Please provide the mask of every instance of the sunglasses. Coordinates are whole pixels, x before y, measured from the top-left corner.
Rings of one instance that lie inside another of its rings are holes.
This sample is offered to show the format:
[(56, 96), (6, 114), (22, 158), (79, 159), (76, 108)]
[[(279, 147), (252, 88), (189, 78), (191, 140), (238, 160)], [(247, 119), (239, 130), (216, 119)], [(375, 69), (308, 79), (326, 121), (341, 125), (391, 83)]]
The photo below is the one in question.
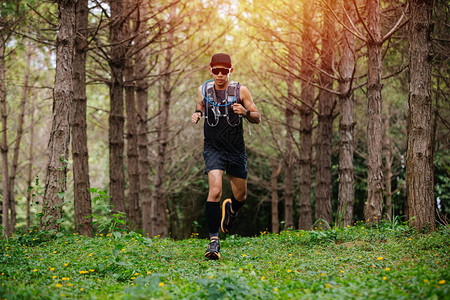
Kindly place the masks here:
[(219, 73), (223, 73), (221, 74), (226, 75), (230, 72), (230, 69), (228, 68), (212, 68), (211, 71), (214, 75), (219, 75)]

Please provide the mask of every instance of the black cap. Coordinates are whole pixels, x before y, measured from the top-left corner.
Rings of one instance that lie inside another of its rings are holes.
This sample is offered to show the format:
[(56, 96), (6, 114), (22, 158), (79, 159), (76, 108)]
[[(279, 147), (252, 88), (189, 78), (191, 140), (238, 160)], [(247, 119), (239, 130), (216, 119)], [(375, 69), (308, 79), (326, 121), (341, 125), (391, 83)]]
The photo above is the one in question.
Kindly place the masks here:
[(224, 53), (216, 53), (218, 54), (214, 54), (211, 59), (210, 66), (212, 66), (215, 64), (223, 64), (231, 68), (232, 64), (231, 63), (231, 59), (229, 55)]

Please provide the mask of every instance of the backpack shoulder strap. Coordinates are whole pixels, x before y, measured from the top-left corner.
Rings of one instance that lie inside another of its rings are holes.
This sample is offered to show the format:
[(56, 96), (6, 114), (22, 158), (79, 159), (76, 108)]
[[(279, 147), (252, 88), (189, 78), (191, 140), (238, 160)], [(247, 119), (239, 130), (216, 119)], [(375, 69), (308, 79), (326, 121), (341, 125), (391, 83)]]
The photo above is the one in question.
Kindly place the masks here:
[(233, 101), (236, 97), (236, 101), (240, 101), (239, 92), (240, 85), (239, 82), (232, 81), (228, 84), (226, 93), (227, 95), (227, 102), (229, 103)]
[(205, 85), (205, 89), (204, 93), (209, 101), (216, 103), (216, 96), (214, 86), (214, 82), (209, 82)]

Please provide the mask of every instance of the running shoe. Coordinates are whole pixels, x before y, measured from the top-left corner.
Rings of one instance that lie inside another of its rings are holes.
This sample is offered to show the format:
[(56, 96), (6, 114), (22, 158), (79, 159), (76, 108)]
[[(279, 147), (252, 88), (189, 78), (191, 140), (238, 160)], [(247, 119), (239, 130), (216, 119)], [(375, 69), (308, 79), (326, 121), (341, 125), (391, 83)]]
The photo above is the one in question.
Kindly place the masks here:
[(216, 260), (220, 258), (220, 246), (219, 239), (217, 238), (215, 239), (211, 239), (209, 243), (208, 248), (205, 253), (205, 257), (206, 257), (211, 260)]
[(222, 211), (221, 230), (225, 233), (229, 233), (230, 231), (235, 218), (236, 218), (237, 214), (238, 213), (234, 214), (231, 212), (231, 206), (232, 202), (230, 198), (227, 199), (222, 202)]

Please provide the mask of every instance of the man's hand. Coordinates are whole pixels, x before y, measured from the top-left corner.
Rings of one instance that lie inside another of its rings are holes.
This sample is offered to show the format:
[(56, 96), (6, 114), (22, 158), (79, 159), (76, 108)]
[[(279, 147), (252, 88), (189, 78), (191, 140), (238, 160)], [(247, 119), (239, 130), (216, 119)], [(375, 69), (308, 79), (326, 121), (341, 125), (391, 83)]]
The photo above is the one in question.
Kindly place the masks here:
[(202, 115), (200, 112), (194, 112), (191, 117), (191, 119), (192, 123), (197, 124), (200, 119), (201, 119)]
[(245, 107), (238, 103), (234, 103), (233, 105), (232, 103), (232, 108), (234, 112), (235, 113), (239, 115), (245, 116), (247, 111), (247, 109)]

